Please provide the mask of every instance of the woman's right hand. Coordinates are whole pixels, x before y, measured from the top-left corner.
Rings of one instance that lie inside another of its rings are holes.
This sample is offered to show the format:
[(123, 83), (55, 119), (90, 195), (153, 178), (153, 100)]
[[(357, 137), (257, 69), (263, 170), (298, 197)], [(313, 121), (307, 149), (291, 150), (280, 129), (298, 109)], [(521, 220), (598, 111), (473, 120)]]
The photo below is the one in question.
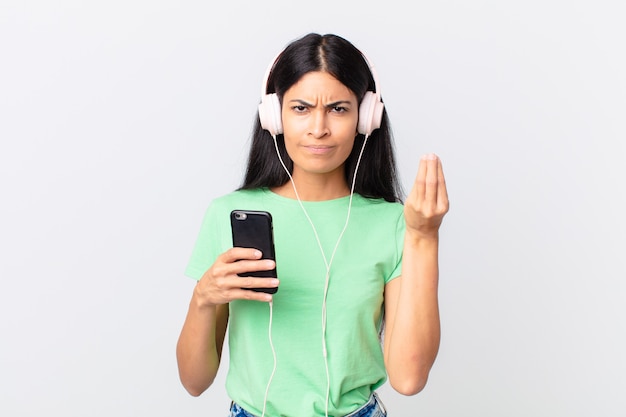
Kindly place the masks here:
[(198, 282), (194, 290), (197, 302), (202, 306), (214, 306), (227, 303), (236, 299), (253, 300), (267, 302), (272, 301), (272, 295), (262, 292), (252, 291), (251, 288), (271, 288), (278, 287), (280, 281), (276, 278), (267, 278), (243, 277), (238, 275), (253, 271), (270, 270), (275, 268), (275, 262), (268, 259), (261, 260), (262, 253), (256, 249), (248, 248), (234, 247), (221, 254)]

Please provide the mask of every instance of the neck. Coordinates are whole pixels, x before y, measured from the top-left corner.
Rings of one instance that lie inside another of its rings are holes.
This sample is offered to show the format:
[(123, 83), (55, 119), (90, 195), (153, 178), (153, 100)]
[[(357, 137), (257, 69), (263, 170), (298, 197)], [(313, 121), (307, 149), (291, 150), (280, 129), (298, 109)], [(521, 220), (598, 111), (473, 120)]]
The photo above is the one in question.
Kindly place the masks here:
[[(350, 190), (341, 172), (342, 177), (329, 178), (325, 176), (307, 176), (306, 179), (294, 174), (293, 179), (299, 196), (302, 201), (322, 201), (335, 199), (344, 197), (350, 195)], [(296, 199), (296, 194), (293, 188), (291, 181), (277, 187), (271, 189), (273, 192), (284, 197)]]

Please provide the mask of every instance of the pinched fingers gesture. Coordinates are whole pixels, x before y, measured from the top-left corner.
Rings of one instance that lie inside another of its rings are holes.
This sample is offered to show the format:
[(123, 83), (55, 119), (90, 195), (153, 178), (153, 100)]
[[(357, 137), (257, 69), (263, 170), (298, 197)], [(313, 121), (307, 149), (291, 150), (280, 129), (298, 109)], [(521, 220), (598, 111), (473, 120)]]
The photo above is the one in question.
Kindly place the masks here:
[(443, 172), (441, 160), (434, 154), (428, 154), (421, 157), (416, 178), (412, 189), (405, 203), (405, 215), (407, 230), (416, 233), (421, 236), (428, 237), (436, 237), (443, 218), (449, 209), (449, 203), (445, 180)]
[[(206, 306), (224, 304), (236, 299), (254, 300), (267, 302), (272, 300), (272, 295), (261, 292), (250, 291), (251, 289), (260, 288), (278, 287), (278, 278), (257, 278), (244, 276), (247, 272), (273, 269), (275, 265), (274, 261), (266, 259), (261, 259), (262, 253), (256, 249), (235, 247), (230, 249), (219, 256), (213, 265), (209, 268), (198, 282), (195, 290), (197, 297), (202, 304)], [(242, 273), (243, 277), (238, 275)]]

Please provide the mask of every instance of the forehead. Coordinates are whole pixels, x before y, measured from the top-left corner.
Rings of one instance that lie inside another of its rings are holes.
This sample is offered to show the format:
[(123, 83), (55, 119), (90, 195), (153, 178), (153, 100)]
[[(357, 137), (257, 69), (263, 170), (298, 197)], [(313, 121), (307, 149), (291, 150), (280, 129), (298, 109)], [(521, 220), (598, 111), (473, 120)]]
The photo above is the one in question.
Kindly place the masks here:
[(308, 96), (312, 97), (316, 96), (331, 97), (337, 99), (348, 100), (352, 99), (356, 100), (356, 95), (346, 86), (328, 72), (320, 71), (313, 71), (305, 74), (285, 92), (285, 97), (293, 98), (298, 97), (302, 98)]

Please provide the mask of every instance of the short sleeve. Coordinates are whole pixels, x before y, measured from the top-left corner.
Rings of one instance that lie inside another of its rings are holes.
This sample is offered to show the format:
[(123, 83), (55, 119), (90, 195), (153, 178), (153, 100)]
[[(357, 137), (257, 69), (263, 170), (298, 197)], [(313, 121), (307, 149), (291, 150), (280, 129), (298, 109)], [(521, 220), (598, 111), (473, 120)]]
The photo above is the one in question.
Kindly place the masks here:
[(199, 233), (192, 251), (191, 257), (185, 269), (185, 275), (194, 279), (199, 280), (215, 261), (218, 256), (232, 246), (232, 242), (229, 239), (229, 219), (228, 214), (217, 205), (213, 203), (207, 209), (204, 216)]

